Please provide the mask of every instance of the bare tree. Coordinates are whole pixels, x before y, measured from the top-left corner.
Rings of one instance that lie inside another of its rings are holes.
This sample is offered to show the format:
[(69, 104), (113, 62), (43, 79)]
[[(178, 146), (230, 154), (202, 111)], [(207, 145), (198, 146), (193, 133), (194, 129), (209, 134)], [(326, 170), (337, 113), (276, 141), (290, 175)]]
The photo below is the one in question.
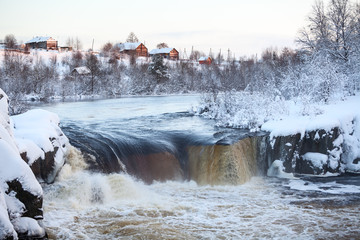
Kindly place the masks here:
[(11, 49), (12, 49), (16, 48), (17, 42), (17, 41), (14, 35), (12, 34), (8, 34), (10, 35), (6, 35), (4, 40), (6, 48)]
[(135, 42), (139, 42), (139, 41), (136, 35), (132, 32), (131, 31), (128, 37), (127, 36), (126, 42), (135, 43)]
[(324, 1), (317, 0), (312, 8), (312, 12), (308, 18), (309, 24), (307, 28), (303, 28), (299, 33), (299, 37), (296, 40), (297, 42), (307, 49), (311, 51), (316, 51), (324, 48), (329, 45), (330, 39), (330, 30), (329, 19), (325, 11)]
[(94, 94), (94, 90), (95, 80), (96, 80), (95, 78), (99, 75), (100, 71), (100, 64), (97, 57), (93, 54), (92, 53), (88, 53), (86, 56), (86, 65), (89, 69), (91, 71), (90, 88), (91, 93)]
[(110, 55), (110, 51), (112, 50), (113, 46), (113, 44), (109, 42), (105, 43), (107, 44), (104, 44), (101, 50), (102, 54), (107, 57)]
[(190, 54), (190, 58), (189, 56), (190, 60), (192, 60), (197, 61), (201, 56), (205, 56), (204, 53), (197, 50), (195, 50)]
[(333, 39), (332, 43), (335, 57), (339, 58), (347, 62), (351, 48), (350, 42), (354, 29), (352, 22), (353, 20), (353, 9), (351, 5), (349, 0), (331, 0), (329, 8), (329, 18), (332, 26), (331, 30), (332, 30)]
[(159, 49), (164, 48), (169, 48), (168, 44), (163, 42), (156, 45), (158, 46), (155, 46)]
[(82, 49), (82, 43), (78, 37), (76, 37), (75, 44), (76, 50), (78, 51)]

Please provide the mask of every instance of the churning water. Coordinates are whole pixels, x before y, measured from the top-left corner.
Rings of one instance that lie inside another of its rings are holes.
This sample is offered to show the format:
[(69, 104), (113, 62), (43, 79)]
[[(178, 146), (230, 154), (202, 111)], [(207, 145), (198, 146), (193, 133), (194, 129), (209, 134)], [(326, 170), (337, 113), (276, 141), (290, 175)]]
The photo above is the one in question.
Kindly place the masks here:
[[(156, 180), (148, 184), (124, 172), (121, 166), (115, 172), (105, 173), (89, 170), (80, 152), (73, 148), (69, 154), (67, 163), (61, 171), (55, 183), (51, 185), (44, 185), (44, 224), (51, 239), (291, 239), (358, 239), (360, 235), (360, 178), (356, 176), (321, 178), (306, 177), (289, 179), (281, 179), (262, 176), (253, 176), (247, 183), (236, 185), (217, 185), (196, 182), (183, 176), (177, 180), (161, 182)], [(182, 156), (176, 149), (186, 142), (197, 146), (201, 143), (212, 144), (224, 138), (241, 132), (216, 128), (213, 122), (185, 113), (191, 106), (196, 104), (197, 96), (129, 98), (89, 102), (64, 103), (43, 107), (58, 114), (62, 120), (62, 127), (74, 145), (82, 149), (99, 152), (106, 145), (112, 147), (103, 152), (113, 151), (103, 161), (117, 157), (119, 162), (127, 154), (132, 156), (135, 151), (150, 155), (154, 158), (150, 150), (154, 147), (161, 146), (155, 152), (164, 151), (178, 158)], [(118, 149), (115, 147), (124, 142), (129, 144)], [(107, 168), (119, 166), (108, 164)], [(114, 141), (120, 138), (119, 142)]]

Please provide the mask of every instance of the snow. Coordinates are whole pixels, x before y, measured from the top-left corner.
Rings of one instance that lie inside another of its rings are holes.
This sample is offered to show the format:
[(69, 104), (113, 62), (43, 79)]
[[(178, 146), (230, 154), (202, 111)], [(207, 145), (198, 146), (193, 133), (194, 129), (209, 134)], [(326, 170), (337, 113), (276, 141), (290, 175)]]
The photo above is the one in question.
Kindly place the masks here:
[(209, 57), (201, 57), (197, 60), (200, 61), (205, 61), (209, 59)]
[(0, 239), (4, 239), (7, 236), (13, 236), (14, 239), (17, 239), (17, 234), (14, 229), (13, 225), (11, 223), (8, 215), (7, 206), (5, 199), (5, 195), (6, 196), (2, 188), (2, 186), (0, 186)]
[(344, 127), (355, 119), (360, 117), (360, 96), (351, 96), (347, 100), (326, 105), (316, 107), (321, 109), (321, 114), (309, 116), (302, 116), (297, 112), (293, 110), (295, 109), (290, 110), (291, 115), (287, 116), (283, 116), (281, 120), (273, 120), (266, 122), (261, 126), (261, 130), (271, 132), (272, 136), (281, 136), (294, 135), (298, 133), (304, 135), (305, 131), (311, 131), (315, 130), (322, 129), (329, 131), (335, 127)]
[[(40, 185), (29, 166), (36, 160), (45, 158), (45, 152), (54, 151), (55, 146), (59, 148), (55, 156), (55, 169), (54, 174), (56, 174), (58, 169), (64, 164), (64, 155), (67, 149), (68, 140), (59, 127), (59, 118), (56, 114), (43, 110), (35, 109), (20, 115), (9, 117), (8, 112), (8, 96), (0, 89), (0, 169), (0, 240), (11, 235), (14, 239), (18, 238), (17, 233), (27, 234), (27, 236), (45, 236), (45, 231), (34, 218), (22, 217), (26, 209), (23, 203), (16, 197), (16, 193), (9, 189), (8, 182), (18, 181), (24, 190), (35, 196), (42, 197), (43, 191)], [(26, 152), (29, 161), (28, 164), (21, 158), (20, 153)]]
[(31, 237), (32, 236), (37, 236), (41, 237), (45, 236), (45, 230), (41, 227), (39, 225), (37, 221), (31, 218), (27, 217), (21, 217), (13, 220), (12, 222), (16, 231), (20, 233), (27, 233), (27, 236)]
[(275, 160), (269, 168), (267, 172), (267, 176), (271, 177), (288, 178), (294, 178), (293, 174), (291, 173), (287, 173), (284, 171), (285, 169), (281, 160)]
[(37, 37), (39, 36), (35, 37), (32, 39), (26, 42), (25, 43), (25, 44), (32, 43), (44, 42), (49, 40), (56, 41), (50, 37)]
[(45, 158), (45, 154), (43, 150), (39, 147), (32, 141), (28, 139), (23, 139), (17, 138), (16, 141), (16, 143), (20, 153), (24, 153), (26, 152), (28, 160), (28, 165), (31, 166), (34, 162), (40, 158), (43, 159)]
[(54, 157), (55, 164), (54, 165), (54, 170), (50, 174), (47, 179), (54, 179), (60, 168), (64, 165), (66, 152), (68, 148), (69, 142), (68, 138), (63, 134), (59, 126), (60, 119), (57, 114), (41, 109), (34, 109), (22, 114), (11, 117), (14, 125), (14, 133), (20, 153), (27, 152), (28, 164), (31, 166), (34, 162), (40, 158), (44, 160), (45, 158), (45, 153), (50, 152), (54, 152), (56, 147), (58, 149)]
[(0, 184), (2, 184), (3, 189), (7, 189), (8, 187), (6, 183), (7, 182), (17, 179), (21, 183), (23, 188), (28, 191), (36, 195), (42, 195), (42, 189), (40, 185), (37, 181), (33, 173), (27, 164), (23, 161), (18, 152), (14, 151), (7, 142), (0, 138), (0, 151), (2, 155), (0, 159), (0, 166), (2, 166), (0, 169)]
[[(58, 116), (54, 113), (39, 109), (34, 109), (22, 114), (11, 117), (14, 123), (14, 134), (16, 138), (21, 139), (30, 139), (38, 146), (46, 152), (54, 151), (54, 147), (51, 139), (58, 137), (59, 135), (63, 135), (59, 126), (60, 121)], [(31, 121), (28, 120), (31, 119)]]
[(311, 162), (314, 167), (321, 168), (326, 164), (328, 160), (328, 156), (327, 155), (315, 152), (309, 152), (303, 155), (302, 154), (302, 158), (306, 160)]
[(89, 68), (85, 66), (80, 67), (74, 68), (75, 69), (71, 72), (77, 71), (76, 72), (81, 75), (87, 74), (90, 74), (91, 72)]
[[(23, 203), (16, 198), (16, 193), (12, 191), (7, 193), (9, 187), (7, 183), (15, 180), (19, 182), (24, 190), (27, 191), (36, 196), (42, 196), (43, 192), (41, 187), (30, 168), (27, 164), (20, 156), (19, 150), (16, 145), (12, 130), (12, 126), (8, 114), (7, 106), (8, 106), (6, 94), (0, 89), (0, 95), (2, 95), (0, 99), (0, 151), (1, 155), (0, 160), (0, 233), (0, 239), (10, 236), (17, 240), (17, 234), (15, 231), (21, 229), (30, 234), (38, 233), (44, 236), (45, 232), (37, 223), (34, 219), (26, 219), (20, 218), (24, 211), (25, 207)], [(14, 222), (19, 224), (14, 224)]]
[(174, 48), (163, 48), (159, 49), (154, 49), (149, 52), (150, 55), (161, 54), (166, 54), (171, 52)]
[(141, 43), (142, 42), (129, 43), (131, 42), (128, 42), (124, 43), (120, 43), (115, 45), (121, 50), (119, 51), (130, 50), (135, 50)]
[[(332, 169), (336, 169), (338, 167), (338, 163), (341, 153), (346, 170), (353, 171), (360, 171), (360, 164), (353, 163), (353, 160), (360, 158), (360, 96), (350, 96), (346, 100), (326, 105), (316, 106), (320, 113), (316, 115), (304, 116), (299, 115), (298, 112), (293, 109), (290, 111), (291, 115), (278, 117), (281, 120), (271, 120), (265, 123), (261, 126), (261, 130), (270, 132), (270, 138), (274, 138), (278, 136), (285, 136), (294, 135), (300, 133), (303, 138), (306, 132), (322, 129), (329, 132), (337, 126), (340, 130), (340, 135), (333, 143), (336, 148), (335, 148), (329, 152), (329, 165)], [(309, 157), (313, 164), (318, 166), (325, 161), (325, 156), (320, 157), (311, 154), (304, 157)], [(319, 138), (323, 136), (316, 135), (315, 138)]]

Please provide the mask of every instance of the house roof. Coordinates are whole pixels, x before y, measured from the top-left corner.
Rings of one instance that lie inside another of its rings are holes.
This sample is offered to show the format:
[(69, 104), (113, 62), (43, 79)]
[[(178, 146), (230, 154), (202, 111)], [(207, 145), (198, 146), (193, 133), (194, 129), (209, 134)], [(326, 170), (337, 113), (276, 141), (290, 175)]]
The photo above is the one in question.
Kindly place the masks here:
[(120, 43), (115, 45), (121, 50), (119, 51), (130, 50), (135, 50), (138, 46), (142, 44), (141, 42), (129, 43), (131, 42), (128, 42), (124, 43)]
[(56, 40), (51, 37), (38, 37), (38, 36), (26, 42), (25, 43), (25, 44), (32, 43), (44, 42), (50, 40), (51, 40), (55, 41)]
[(200, 61), (205, 61), (209, 59), (209, 58), (212, 59), (209, 57), (201, 57), (197, 60)]
[(159, 49), (154, 49), (149, 52), (150, 55), (161, 54), (167, 54), (171, 52), (174, 48), (163, 48)]
[(82, 66), (80, 67), (75, 68), (71, 71), (73, 72), (71, 73), (76, 72), (80, 75), (90, 74), (91, 72), (89, 68), (85, 66)]

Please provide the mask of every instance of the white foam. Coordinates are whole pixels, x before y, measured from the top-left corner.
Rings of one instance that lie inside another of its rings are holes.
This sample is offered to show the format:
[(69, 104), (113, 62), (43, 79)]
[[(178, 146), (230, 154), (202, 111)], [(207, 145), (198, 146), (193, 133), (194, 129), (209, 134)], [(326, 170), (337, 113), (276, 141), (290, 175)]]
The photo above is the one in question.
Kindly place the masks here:
[[(194, 182), (158, 182), (151, 185), (146, 185), (125, 174), (113, 174), (107, 175), (86, 173), (81, 171), (76, 173), (70, 178), (45, 188), (45, 224), (48, 228), (50, 235), (54, 235), (58, 239), (78, 238), (85, 239), (151, 238), (158, 239), (170, 238), (175, 239), (215, 239), (219, 238), (232, 239), (287, 239), (291, 238), (300, 239), (312, 239), (319, 235), (325, 237), (341, 237), (341, 234), (325, 231), (341, 224), (353, 224), (346, 230), (360, 233), (359, 223), (355, 222), (357, 218), (357, 210), (350, 208), (346, 211), (353, 211), (354, 215), (345, 214), (340, 208), (325, 214), (322, 209), (309, 211), (305, 206), (290, 204), (299, 198), (291, 195), (282, 195), (278, 181), (274, 183), (262, 177), (253, 177), (250, 182), (237, 186), (199, 186)], [(321, 188), (316, 185), (307, 185), (301, 180), (290, 180), (293, 189), (316, 190)], [(91, 202), (91, 192), (95, 185), (104, 195), (103, 202)], [(329, 223), (328, 218), (334, 219)], [(349, 188), (344, 187), (343, 192)]]

